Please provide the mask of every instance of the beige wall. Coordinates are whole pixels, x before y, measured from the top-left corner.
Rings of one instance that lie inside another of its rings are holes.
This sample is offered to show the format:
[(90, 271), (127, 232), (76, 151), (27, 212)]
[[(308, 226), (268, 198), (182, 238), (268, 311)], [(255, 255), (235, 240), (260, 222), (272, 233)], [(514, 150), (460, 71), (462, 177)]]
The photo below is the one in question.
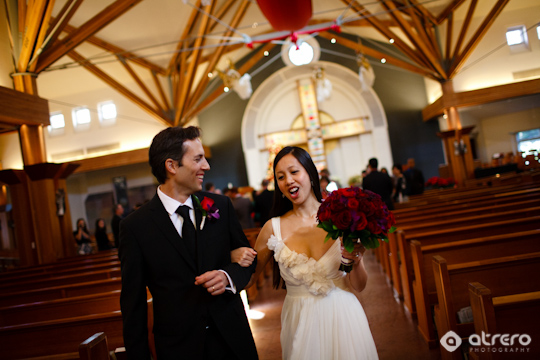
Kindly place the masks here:
[(540, 127), (540, 107), (525, 111), (488, 118), (481, 120), (479, 125), (480, 129), (478, 140), (478, 146), (484, 150), (486, 158), (481, 160), (488, 163), (494, 153), (501, 153), (516, 152), (517, 145), (515, 141), (515, 133), (521, 131), (528, 130)]

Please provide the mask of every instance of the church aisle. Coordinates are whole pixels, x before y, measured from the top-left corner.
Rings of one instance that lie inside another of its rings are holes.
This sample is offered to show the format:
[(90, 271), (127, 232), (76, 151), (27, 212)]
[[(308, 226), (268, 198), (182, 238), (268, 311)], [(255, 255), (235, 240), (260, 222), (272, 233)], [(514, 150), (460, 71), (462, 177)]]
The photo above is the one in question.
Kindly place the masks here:
[[(401, 302), (394, 297), (393, 291), (375, 257), (373, 251), (368, 251), (364, 259), (369, 278), (366, 288), (360, 295), (360, 300), (366, 313), (377, 348), (380, 360), (408, 359), (415, 360), (437, 360), (441, 358), (439, 349), (429, 349), (427, 345), (423, 340), (417, 328), (417, 323), (412, 318)], [(250, 309), (265, 313), (264, 319), (250, 321), (259, 355), (260, 360), (281, 360), (281, 349), (279, 340), (280, 330), (280, 312), (285, 294), (284, 290), (274, 290), (271, 286), (271, 279), (268, 277), (264, 287), (260, 289), (258, 296), (250, 305)]]

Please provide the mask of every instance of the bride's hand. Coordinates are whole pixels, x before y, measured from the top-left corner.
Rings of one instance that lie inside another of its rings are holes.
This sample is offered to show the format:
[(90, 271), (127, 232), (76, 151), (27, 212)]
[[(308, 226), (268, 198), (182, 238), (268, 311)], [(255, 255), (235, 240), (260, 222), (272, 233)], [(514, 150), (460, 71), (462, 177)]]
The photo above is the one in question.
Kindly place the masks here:
[(243, 267), (247, 267), (251, 265), (257, 255), (257, 252), (253, 249), (249, 247), (241, 247), (231, 251), (231, 262), (233, 263), (237, 263), (241, 266)]
[(345, 246), (341, 246), (341, 252), (343, 257), (348, 259), (353, 260), (353, 261), (355, 265), (359, 263), (362, 258), (364, 253), (365, 253), (366, 249), (362, 244), (357, 243), (356, 242), (353, 250), (351, 254), (343, 247)]

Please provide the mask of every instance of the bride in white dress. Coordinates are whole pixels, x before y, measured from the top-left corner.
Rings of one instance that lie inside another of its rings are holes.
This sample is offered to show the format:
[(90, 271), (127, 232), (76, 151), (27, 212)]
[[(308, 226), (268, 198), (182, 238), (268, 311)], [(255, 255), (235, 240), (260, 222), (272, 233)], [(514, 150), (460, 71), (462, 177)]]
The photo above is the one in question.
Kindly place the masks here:
[[(327, 232), (317, 227), (316, 215), (321, 201), (318, 173), (308, 153), (303, 149), (296, 147), (286, 147), (279, 152), (274, 161), (274, 178), (276, 186), (274, 197), (274, 217), (264, 225), (257, 239), (255, 247), (257, 254), (257, 269), (252, 279), (253, 284), (272, 257), (279, 266), (279, 275), (274, 277), (274, 286), (279, 287), (284, 281), (287, 291), (281, 314), (281, 342), (283, 359), (297, 360), (302, 359), (339, 360), (378, 359), (377, 352), (365, 313), (353, 290), (360, 292), (366, 287), (367, 275), (361, 258), (365, 250), (360, 244), (356, 245), (352, 255), (343, 249), (339, 240), (323, 242)], [(338, 270), (342, 253), (346, 257), (354, 260), (353, 270), (348, 274)], [(237, 259), (240, 264), (244, 263)]]

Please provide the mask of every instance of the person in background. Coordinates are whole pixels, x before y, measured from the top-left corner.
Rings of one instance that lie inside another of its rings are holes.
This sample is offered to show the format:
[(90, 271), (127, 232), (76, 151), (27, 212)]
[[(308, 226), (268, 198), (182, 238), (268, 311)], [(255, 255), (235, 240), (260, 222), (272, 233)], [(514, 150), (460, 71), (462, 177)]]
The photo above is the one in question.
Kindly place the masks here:
[(118, 203), (119, 204), (116, 204), (113, 210), (114, 214), (111, 222), (111, 226), (113, 234), (114, 241), (114, 245), (117, 249), (119, 246), (119, 237), (120, 221), (122, 220), (124, 212), (124, 208), (123, 208), (122, 204)]
[(409, 158), (407, 162), (407, 169), (403, 173), (406, 179), (408, 188), (407, 195), (418, 195), (423, 194), (425, 182), (424, 177), (422, 171), (416, 168), (414, 158)]
[(382, 200), (384, 201), (387, 206), (389, 210), (393, 210), (394, 208), (391, 196), (393, 192), (393, 184), (392, 180), (389, 175), (378, 171), (378, 160), (375, 158), (370, 158), (368, 165), (368, 173), (364, 179), (362, 185), (364, 190), (369, 190), (381, 196)]
[(96, 220), (95, 227), (95, 237), (98, 249), (98, 251), (102, 251), (109, 250), (113, 247), (110, 244), (109, 238), (107, 232), (105, 220), (103, 218), (99, 218)]
[(269, 182), (266, 178), (261, 183), (261, 189), (253, 194), (254, 201), (254, 205), (255, 217), (259, 225), (259, 226), (263, 226), (269, 219), (269, 214), (272, 207), (273, 201), (274, 191), (268, 190)]
[(394, 164), (392, 168), (393, 178), (394, 187), (392, 195), (392, 199), (394, 203), (401, 203), (407, 201), (407, 196), (406, 192), (407, 186), (406, 178), (404, 176), (402, 172), (402, 168), (401, 164)]
[(74, 237), (76, 242), (78, 246), (78, 255), (84, 255), (91, 254), (92, 252), (91, 237), (89, 232), (85, 221), (82, 217), (77, 220), (77, 230), (74, 231)]
[(214, 184), (215, 183), (209, 182), (205, 184), (205, 189), (208, 193), (209, 192), (217, 194), (222, 194), (221, 190), (217, 189)]
[(331, 191), (328, 190), (329, 185), (330, 183), (330, 179), (326, 176), (321, 176), (319, 182), (320, 182), (320, 186), (322, 198), (323, 200), (327, 198), (329, 195)]
[(238, 191), (238, 187), (232, 187), (228, 195), (231, 199), (239, 221), (243, 229), (251, 228), (255, 227), (252, 215), (253, 211), (253, 203), (247, 198), (242, 196)]
[(321, 179), (323, 177), (329, 178), (328, 179), (328, 184), (327, 189), (330, 193), (331, 192), (338, 189), (339, 188), (341, 188), (341, 184), (339, 182), (332, 179), (330, 174), (329, 170), (325, 168), (326, 169), (322, 169), (319, 174)]

